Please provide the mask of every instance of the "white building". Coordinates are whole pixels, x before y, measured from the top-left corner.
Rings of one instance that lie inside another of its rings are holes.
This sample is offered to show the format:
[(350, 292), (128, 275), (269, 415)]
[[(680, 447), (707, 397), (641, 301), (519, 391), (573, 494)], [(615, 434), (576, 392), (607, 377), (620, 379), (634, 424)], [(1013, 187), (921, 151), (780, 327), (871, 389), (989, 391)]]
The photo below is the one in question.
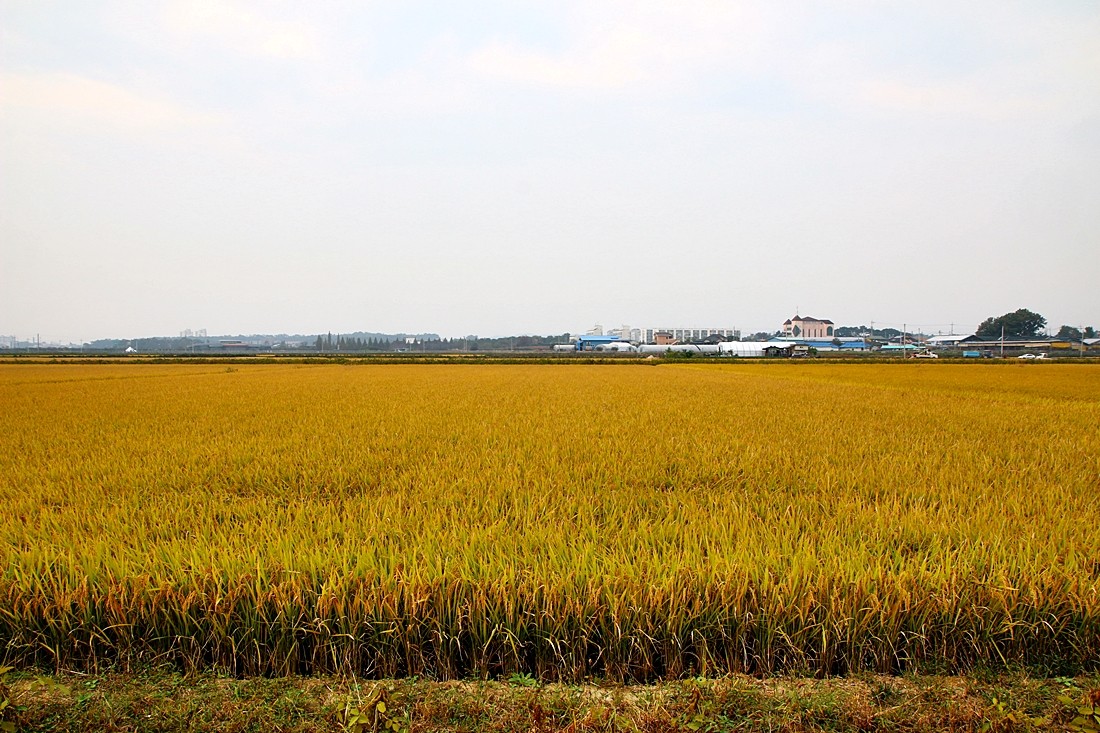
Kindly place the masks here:
[(951, 348), (959, 346), (961, 342), (967, 339), (973, 339), (973, 334), (951, 334), (947, 335), (938, 335), (929, 337), (925, 342), (926, 346), (933, 348)]
[(718, 344), (719, 353), (725, 356), (748, 358), (772, 355), (791, 355), (796, 349), (805, 352), (807, 348), (794, 342), (772, 341), (763, 341), (745, 342), (735, 341), (733, 342), (725, 342)]
[(699, 328), (677, 327), (646, 327), (631, 330), (630, 340), (645, 343), (653, 343), (657, 341), (657, 334), (667, 334), (673, 341), (685, 342), (714, 336), (718, 336), (728, 339), (740, 339), (740, 330), (735, 328)]
[(669, 352), (686, 353), (711, 354), (720, 354), (720, 344), (670, 344), (666, 345), (654, 344), (642, 344), (637, 347), (638, 353), (651, 354), (661, 354)]
[(625, 324), (620, 327), (604, 329), (602, 325), (597, 324), (584, 334), (590, 336), (613, 336), (622, 341), (628, 341), (636, 344), (641, 343), (660, 343), (667, 344), (675, 342), (684, 343), (713, 336), (735, 340), (740, 338), (740, 330), (735, 328), (654, 327), (635, 328)]

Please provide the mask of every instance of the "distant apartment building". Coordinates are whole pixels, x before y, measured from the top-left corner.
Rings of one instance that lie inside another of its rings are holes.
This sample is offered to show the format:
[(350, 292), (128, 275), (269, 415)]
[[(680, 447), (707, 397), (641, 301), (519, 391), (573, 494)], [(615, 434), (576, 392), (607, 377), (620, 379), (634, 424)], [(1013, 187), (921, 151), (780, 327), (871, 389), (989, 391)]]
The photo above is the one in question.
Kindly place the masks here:
[(685, 343), (714, 336), (720, 337), (725, 340), (738, 340), (740, 336), (740, 330), (735, 328), (713, 328), (655, 327), (635, 328), (628, 325), (624, 325), (618, 328), (605, 329), (598, 324), (586, 332), (585, 336), (608, 336), (635, 343), (664, 344)]
[(832, 338), (834, 334), (834, 323), (830, 320), (824, 320), (796, 315), (795, 317), (784, 322), (782, 330), (785, 337), (791, 337), (808, 339), (821, 338)]
[(630, 329), (630, 340), (642, 343), (663, 343), (688, 342), (713, 336), (719, 336), (726, 340), (736, 340), (740, 338), (740, 330), (735, 328), (693, 328), (645, 327), (647, 328)]

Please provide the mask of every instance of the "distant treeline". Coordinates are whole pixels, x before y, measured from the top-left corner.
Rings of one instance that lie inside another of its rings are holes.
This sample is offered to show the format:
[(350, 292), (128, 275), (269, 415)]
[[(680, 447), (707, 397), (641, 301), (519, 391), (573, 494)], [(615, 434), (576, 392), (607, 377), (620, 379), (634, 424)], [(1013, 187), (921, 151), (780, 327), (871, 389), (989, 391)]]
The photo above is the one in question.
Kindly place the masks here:
[(441, 338), (435, 333), (411, 334), (390, 334), (358, 332), (353, 334), (288, 335), (230, 336), (200, 338), (192, 337), (156, 337), (133, 339), (101, 339), (86, 344), (82, 349), (91, 352), (119, 352), (130, 348), (141, 353), (203, 353), (233, 351), (253, 351), (323, 353), (500, 351), (550, 349), (553, 345), (570, 343), (570, 334), (544, 336), (528, 335), (493, 338), (486, 338), (473, 335), (461, 338)]
[(528, 335), (494, 338), (477, 337), (420, 339), (413, 337), (371, 337), (367, 338), (326, 335), (316, 337), (312, 345), (313, 350), (325, 352), (404, 351), (429, 352), (529, 350), (542, 348), (550, 349), (554, 344), (570, 344), (570, 334), (548, 336)]

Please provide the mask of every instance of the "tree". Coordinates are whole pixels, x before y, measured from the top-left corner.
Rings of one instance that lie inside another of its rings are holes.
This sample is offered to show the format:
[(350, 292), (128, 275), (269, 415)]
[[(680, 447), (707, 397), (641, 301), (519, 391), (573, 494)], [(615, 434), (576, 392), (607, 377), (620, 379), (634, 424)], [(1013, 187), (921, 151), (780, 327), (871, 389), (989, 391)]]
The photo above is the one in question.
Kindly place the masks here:
[(1012, 313), (1007, 313), (999, 317), (991, 317), (982, 322), (975, 333), (980, 338), (990, 340), (1000, 339), (1003, 333), (1004, 339), (1021, 339), (1034, 338), (1040, 336), (1047, 323), (1046, 319), (1038, 314), (1026, 309), (1019, 309)]
[(1091, 326), (1084, 327), (1083, 331), (1075, 327), (1066, 325), (1062, 325), (1056, 335), (1056, 338), (1078, 340), (1083, 339), (1095, 338), (1096, 334), (1095, 329)]
[(1077, 328), (1066, 325), (1062, 325), (1056, 334), (1056, 338), (1078, 340), (1082, 338), (1081, 331)]

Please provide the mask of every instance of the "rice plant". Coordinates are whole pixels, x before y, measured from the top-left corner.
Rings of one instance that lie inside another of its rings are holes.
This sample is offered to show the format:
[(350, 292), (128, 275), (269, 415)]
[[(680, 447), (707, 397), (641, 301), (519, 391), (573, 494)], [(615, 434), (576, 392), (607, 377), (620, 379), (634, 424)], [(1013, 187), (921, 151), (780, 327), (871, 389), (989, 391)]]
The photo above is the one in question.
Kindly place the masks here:
[(352, 672), (360, 676), (503, 677), (649, 679), (724, 673), (949, 670), (1020, 664), (1067, 673), (1096, 668), (1100, 657), (1100, 365), (670, 365), (666, 366), (438, 365), (211, 365), (0, 365), (0, 661), (83, 669), (152, 661), (239, 674)]

